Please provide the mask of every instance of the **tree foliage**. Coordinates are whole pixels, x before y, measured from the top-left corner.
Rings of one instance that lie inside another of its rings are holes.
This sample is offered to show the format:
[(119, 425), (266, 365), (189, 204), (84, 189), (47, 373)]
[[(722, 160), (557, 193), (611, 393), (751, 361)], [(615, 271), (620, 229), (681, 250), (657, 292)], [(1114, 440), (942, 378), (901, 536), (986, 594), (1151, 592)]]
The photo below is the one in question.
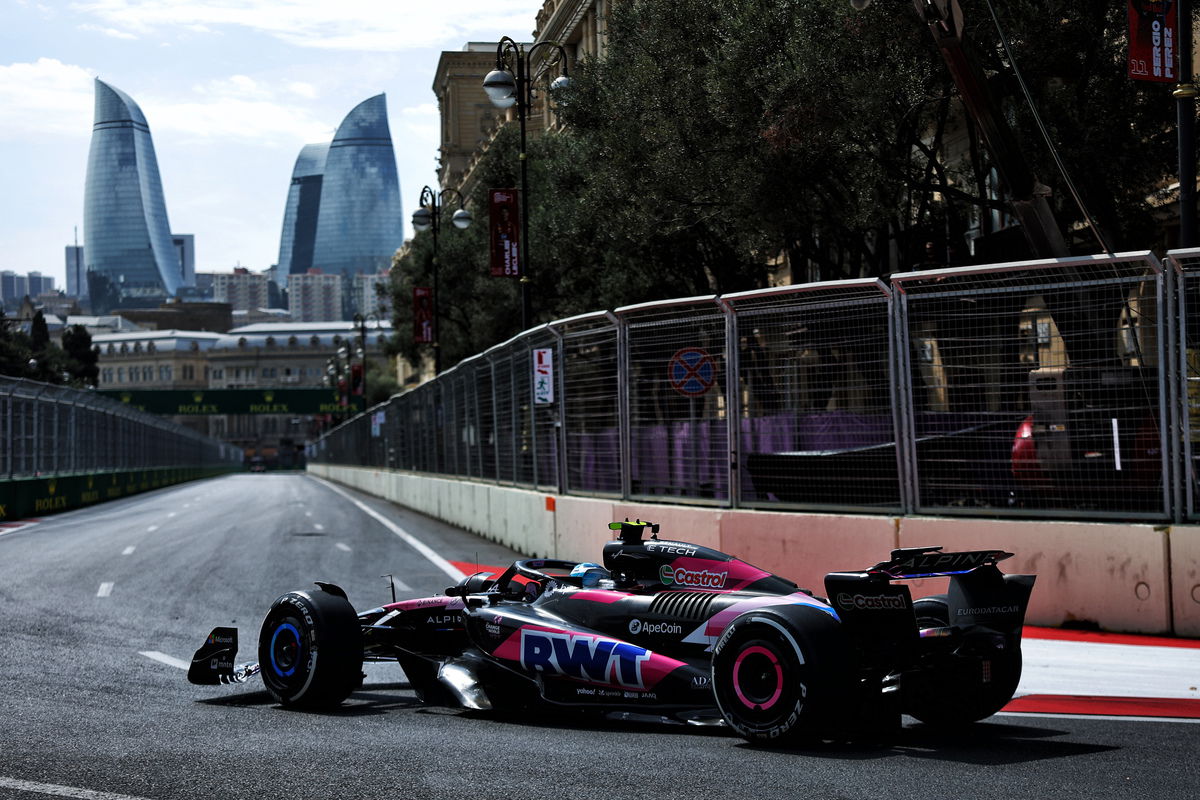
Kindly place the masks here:
[[(605, 58), (572, 65), (572, 84), (552, 98), (566, 129), (529, 141), (530, 242), (525, 242), (537, 322), (649, 300), (762, 287), (774, 258), (788, 254), (796, 281), (882, 275), (924, 264), (929, 242), (939, 263), (969, 261), (968, 232), (1007, 208), (995, 188), (986, 145), (958, 107), (954, 82), (926, 27), (909, 2), (876, 2), (862, 12), (839, 0), (631, 0), (612, 5)], [(994, 6), (1037, 107), (1080, 193), (1115, 250), (1152, 248), (1161, 223), (1147, 198), (1166, 185), (1175, 169), (1174, 104), (1167, 85), (1132, 82), (1125, 77), (1125, 6), (1079, 0), (1014, 0)], [(475, 225), (465, 233), (443, 223), (439, 239), (442, 364), (447, 367), (518, 332), (519, 286), (487, 275), (486, 189), (519, 185), (516, 125), (506, 125), (476, 167)], [(1052, 202), (1063, 232), (1078, 231), (1082, 217), (1014, 79), (1014, 73), (984, 0), (962, 0), (967, 32), (1032, 171), (1053, 191)], [(411, 287), (432, 285), (432, 240), (422, 232), (393, 273), (398, 349), (415, 362), (422, 350), (411, 342)], [(1082, 252), (1097, 252), (1092, 238), (1076, 235), (1072, 244)]]

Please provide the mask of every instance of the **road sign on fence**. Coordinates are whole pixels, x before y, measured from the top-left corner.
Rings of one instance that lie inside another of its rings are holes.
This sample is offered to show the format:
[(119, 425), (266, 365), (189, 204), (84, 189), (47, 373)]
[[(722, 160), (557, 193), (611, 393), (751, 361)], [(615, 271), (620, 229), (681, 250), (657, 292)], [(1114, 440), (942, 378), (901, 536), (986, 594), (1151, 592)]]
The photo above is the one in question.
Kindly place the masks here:
[(696, 397), (706, 393), (715, 385), (716, 375), (716, 365), (711, 355), (701, 348), (689, 347), (679, 350), (670, 360), (668, 372), (672, 387), (678, 392), (689, 397)]

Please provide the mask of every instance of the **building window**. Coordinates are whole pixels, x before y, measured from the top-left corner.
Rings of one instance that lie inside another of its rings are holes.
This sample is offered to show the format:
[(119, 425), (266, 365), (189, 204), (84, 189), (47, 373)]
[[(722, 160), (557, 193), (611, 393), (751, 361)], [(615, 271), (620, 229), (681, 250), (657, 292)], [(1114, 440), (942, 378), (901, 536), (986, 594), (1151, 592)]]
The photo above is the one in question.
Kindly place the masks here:
[(125, 383), (125, 367), (117, 367), (117, 383)]

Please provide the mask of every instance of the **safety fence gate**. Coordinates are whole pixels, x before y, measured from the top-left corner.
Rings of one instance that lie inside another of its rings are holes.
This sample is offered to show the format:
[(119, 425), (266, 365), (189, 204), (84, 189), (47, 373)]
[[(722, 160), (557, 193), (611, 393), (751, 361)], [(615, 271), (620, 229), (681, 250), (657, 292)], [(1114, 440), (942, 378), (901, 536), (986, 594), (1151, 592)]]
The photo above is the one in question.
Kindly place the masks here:
[(1200, 250), (1172, 253), (1165, 263), (1148, 252), (948, 269), (658, 302), (582, 315), (528, 331), (337, 427), (315, 443), (311, 457), (318, 462), (380, 466), (578, 495), (728, 507), (1056, 518), (1195, 519), (1200, 512), (1194, 465), (1200, 424), (1200, 258)]

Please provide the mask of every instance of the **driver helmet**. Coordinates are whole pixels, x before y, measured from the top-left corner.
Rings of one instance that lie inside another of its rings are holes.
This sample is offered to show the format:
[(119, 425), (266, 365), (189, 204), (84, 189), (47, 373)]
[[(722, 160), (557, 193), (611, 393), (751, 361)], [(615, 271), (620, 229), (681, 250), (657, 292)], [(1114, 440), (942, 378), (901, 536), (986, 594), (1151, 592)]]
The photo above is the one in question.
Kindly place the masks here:
[(598, 586), (601, 580), (607, 579), (611, 576), (608, 571), (600, 565), (592, 562), (577, 563), (571, 570), (570, 577), (575, 578), (579, 578), (581, 586), (585, 588), (590, 588)]

